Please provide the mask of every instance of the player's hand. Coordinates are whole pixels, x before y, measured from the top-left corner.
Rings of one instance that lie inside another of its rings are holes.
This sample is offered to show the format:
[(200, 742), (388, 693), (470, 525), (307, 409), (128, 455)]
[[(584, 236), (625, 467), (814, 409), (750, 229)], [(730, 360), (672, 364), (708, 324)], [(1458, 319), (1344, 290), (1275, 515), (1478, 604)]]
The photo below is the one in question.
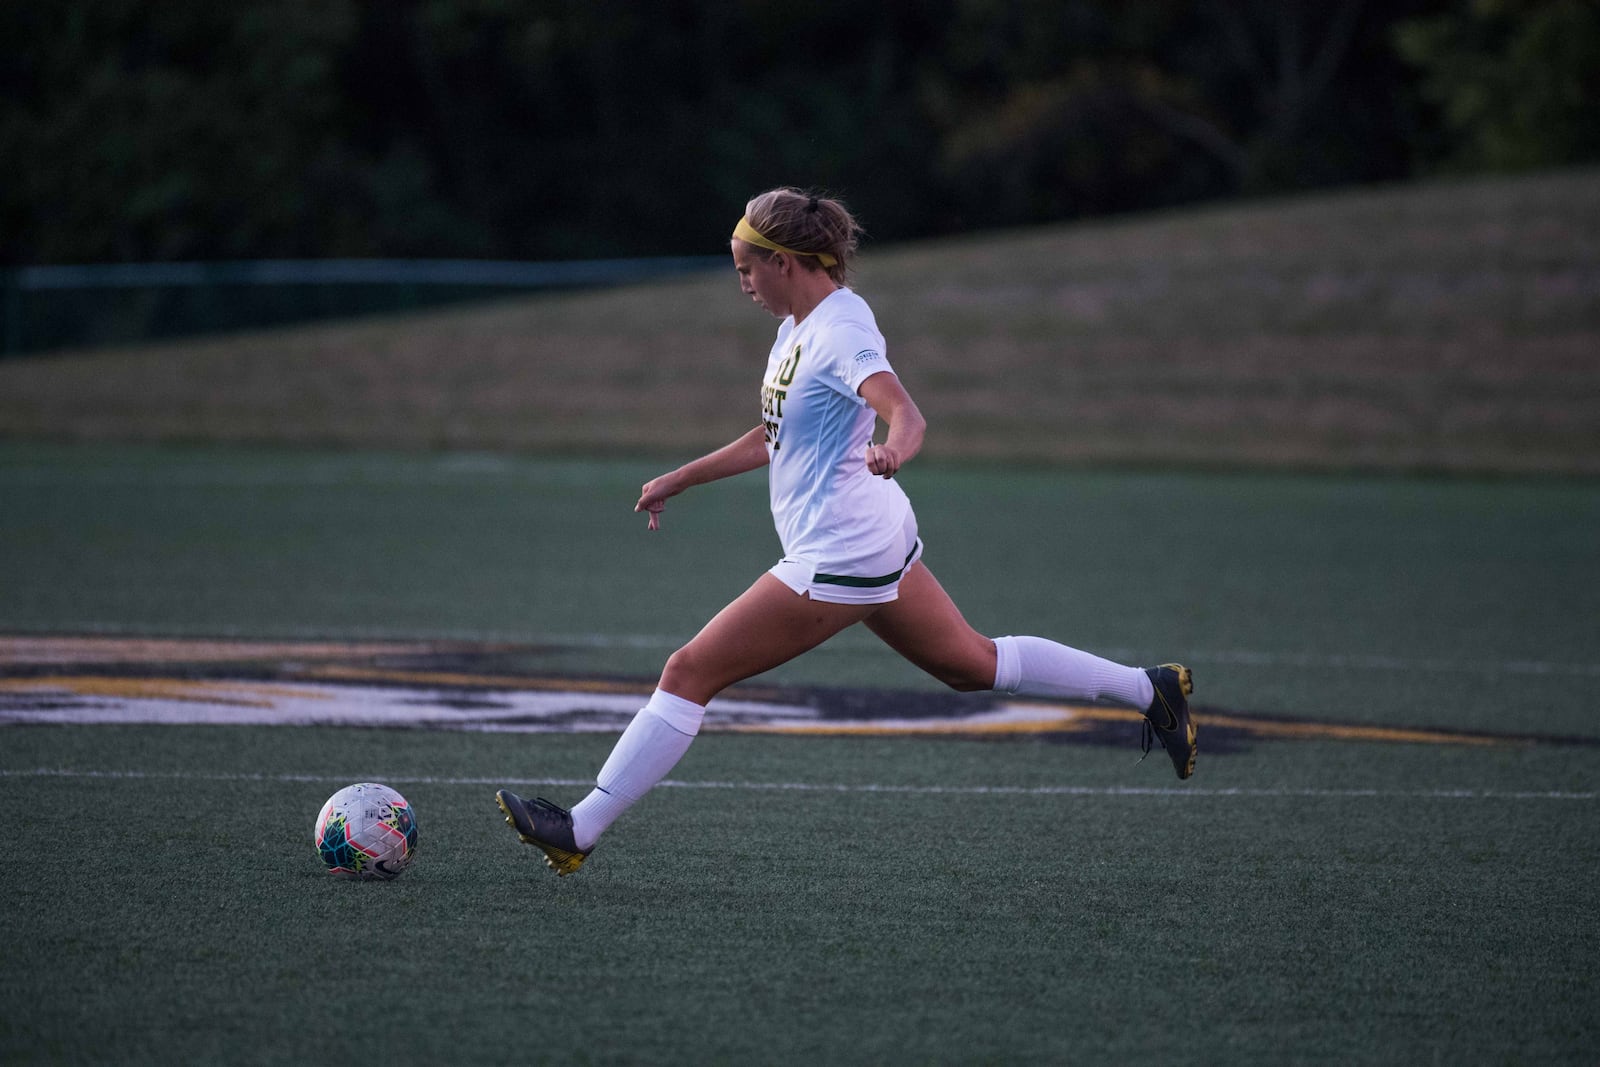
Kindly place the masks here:
[(667, 499), (681, 491), (668, 476), (663, 476), (646, 483), (641, 489), (641, 496), (635, 506), (634, 512), (648, 512), (648, 531), (660, 530), (660, 514), (664, 508)]
[(897, 453), (886, 445), (868, 444), (865, 455), (866, 465), (871, 474), (888, 479), (892, 478), (900, 468), (901, 460)]

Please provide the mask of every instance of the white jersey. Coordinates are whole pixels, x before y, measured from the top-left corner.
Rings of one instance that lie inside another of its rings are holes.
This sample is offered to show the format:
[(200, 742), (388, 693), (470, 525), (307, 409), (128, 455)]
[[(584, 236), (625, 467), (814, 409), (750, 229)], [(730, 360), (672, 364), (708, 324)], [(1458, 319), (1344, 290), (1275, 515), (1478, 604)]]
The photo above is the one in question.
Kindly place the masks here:
[(902, 538), (910, 504), (897, 482), (868, 473), (865, 456), (877, 415), (856, 390), (871, 375), (892, 370), (885, 355), (885, 341), (866, 302), (849, 289), (838, 289), (822, 301), (797, 328), (791, 316), (781, 324), (769, 360), (762, 391), (763, 420), (768, 457), (771, 510), (786, 557), (805, 560), (818, 570), (834, 574), (874, 577), (863, 573), (890, 543)]

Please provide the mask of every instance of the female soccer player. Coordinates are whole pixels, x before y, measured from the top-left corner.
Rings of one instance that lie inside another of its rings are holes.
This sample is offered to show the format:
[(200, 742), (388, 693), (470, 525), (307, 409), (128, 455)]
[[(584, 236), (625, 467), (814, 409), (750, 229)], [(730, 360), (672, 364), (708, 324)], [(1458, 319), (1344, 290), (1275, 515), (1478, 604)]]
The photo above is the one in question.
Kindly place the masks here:
[[(732, 234), (731, 253), (743, 293), (781, 321), (763, 382), (761, 422), (737, 440), (645, 484), (635, 507), (655, 530), (667, 501), (687, 489), (765, 466), (783, 558), (668, 659), (652, 697), (628, 726), (597, 776), (597, 788), (570, 810), (500, 790), (496, 800), (522, 841), (540, 848), (558, 875), (577, 870), (607, 827), (663, 778), (687, 750), (700, 728), (707, 703), (728, 686), (780, 665), (861, 622), (894, 650), (957, 691), (981, 690), (1115, 703), (1142, 710), (1146, 719), (1145, 750), (1159, 737), (1181, 780), (1193, 774), (1197, 734), (1185, 697), (1193, 691), (1190, 670), (1176, 663), (1145, 669), (1123, 666), (1040, 637), (985, 637), (973, 629), (921, 559), (923, 546), (909, 499), (893, 477), (922, 447), (926, 421), (886, 359), (886, 346), (869, 306), (846, 285), (861, 230), (840, 201), (782, 187), (752, 198)], [(871, 441), (879, 417), (889, 427), (882, 444)]]

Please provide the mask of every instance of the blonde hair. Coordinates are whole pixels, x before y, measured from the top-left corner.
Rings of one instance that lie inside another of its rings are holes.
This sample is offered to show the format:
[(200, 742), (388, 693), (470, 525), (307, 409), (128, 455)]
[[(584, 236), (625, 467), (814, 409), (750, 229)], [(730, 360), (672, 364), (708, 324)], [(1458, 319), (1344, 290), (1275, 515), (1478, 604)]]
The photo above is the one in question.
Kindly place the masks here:
[[(751, 227), (773, 243), (794, 251), (808, 269), (823, 269), (840, 286), (848, 283), (853, 259), (863, 230), (842, 201), (788, 187), (781, 187), (759, 194), (746, 204), (745, 217)], [(769, 259), (774, 253), (757, 246), (757, 254)], [(831, 256), (835, 263), (825, 266), (821, 256)]]

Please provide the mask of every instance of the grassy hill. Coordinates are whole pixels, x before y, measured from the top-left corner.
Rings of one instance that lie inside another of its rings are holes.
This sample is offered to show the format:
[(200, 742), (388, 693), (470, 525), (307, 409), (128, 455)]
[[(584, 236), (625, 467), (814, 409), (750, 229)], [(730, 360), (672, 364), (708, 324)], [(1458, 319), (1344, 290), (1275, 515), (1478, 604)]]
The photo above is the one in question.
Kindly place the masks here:
[[(874, 305), (896, 366), (931, 420), (928, 457), (1085, 463), (1582, 474), (1600, 474), (1600, 170), (1580, 170), (1523, 177), (1408, 186), (889, 247), (867, 246), (857, 287)], [(472, 308), (168, 344), (0, 361), (0, 436), (16, 438), (213, 441), (398, 448), (450, 448), (622, 454), (686, 454), (722, 443), (757, 421), (757, 383), (776, 323), (738, 293), (731, 267), (728, 273), (588, 294), (533, 297)]]

